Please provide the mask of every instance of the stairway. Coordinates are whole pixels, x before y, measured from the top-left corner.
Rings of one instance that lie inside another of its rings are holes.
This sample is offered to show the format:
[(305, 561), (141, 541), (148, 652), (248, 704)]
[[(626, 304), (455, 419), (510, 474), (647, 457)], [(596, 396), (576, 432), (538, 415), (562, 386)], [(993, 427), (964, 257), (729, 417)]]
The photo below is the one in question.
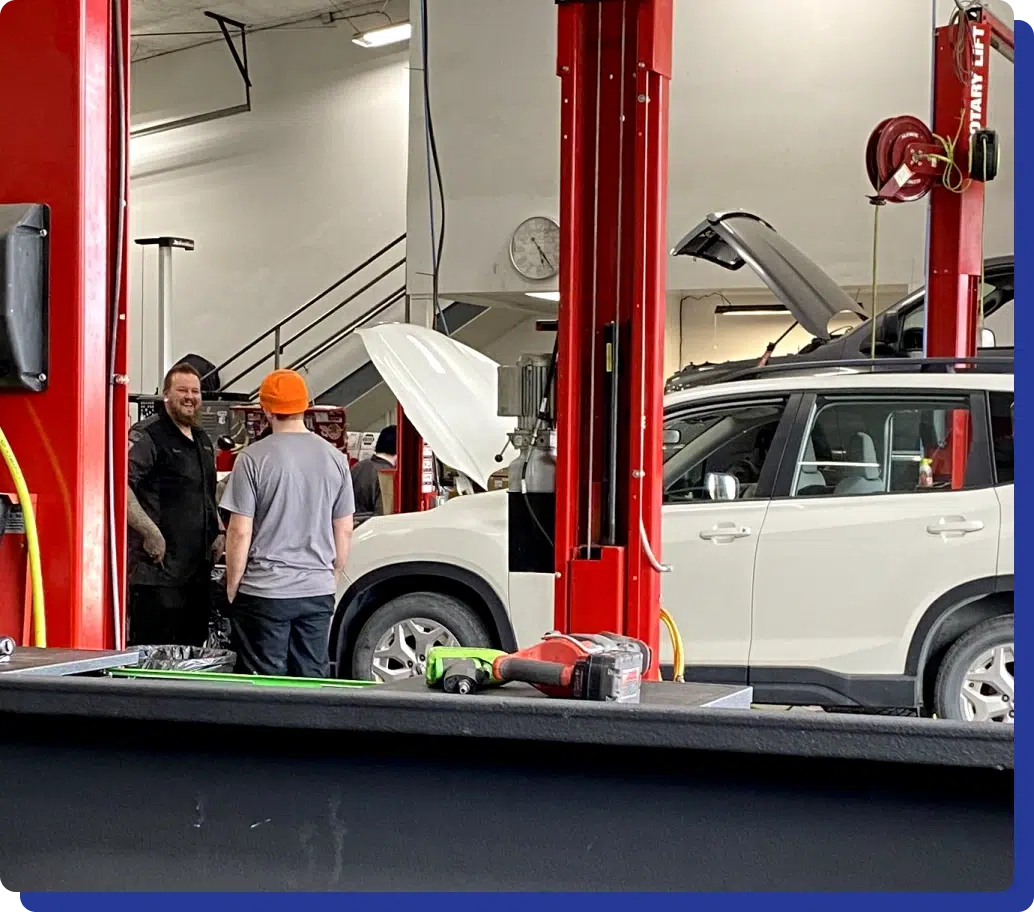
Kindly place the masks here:
[[(395, 399), (368, 358), (355, 330), (385, 322), (403, 321), (406, 317), (405, 256), (403, 249), (405, 234), (390, 242), (290, 314), (216, 366), (221, 385), (213, 398), (230, 393), (255, 399), (262, 376), (275, 367), (287, 367), (306, 373), (311, 390), (323, 390), (314, 397), (317, 404), (345, 406), (348, 410), (348, 425), (355, 430), (375, 429), (383, 424), (384, 417), (395, 408)], [(443, 307), (444, 323), (451, 336), (482, 351), (528, 316), (518, 311), (466, 302), (452, 302)]]
[[(317, 404), (343, 405), (348, 408), (348, 425), (355, 430), (379, 429), (385, 416), (395, 407), (396, 401), (390, 390), (383, 382), (376, 368), (367, 360), (362, 366), (352, 372), (316, 399)], [(528, 313), (504, 307), (492, 307), (464, 302), (454, 302), (444, 308), (445, 320), (452, 338), (491, 356), (490, 349), (493, 343), (528, 318)]]
[[(355, 427), (366, 427), (371, 421), (353, 421), (352, 410), (357, 402), (384, 385), (377, 368), (367, 359), (364, 364), (340, 380), (316, 398), (316, 404), (343, 405), (350, 409), (349, 424)], [(443, 308), (444, 322), (451, 335), (455, 336), (472, 321), (482, 315), (489, 308), (455, 301)], [(386, 407), (376, 414), (384, 414), (392, 407), (390, 401)], [(389, 390), (386, 396), (393, 401)], [(370, 416), (374, 422), (375, 417)]]

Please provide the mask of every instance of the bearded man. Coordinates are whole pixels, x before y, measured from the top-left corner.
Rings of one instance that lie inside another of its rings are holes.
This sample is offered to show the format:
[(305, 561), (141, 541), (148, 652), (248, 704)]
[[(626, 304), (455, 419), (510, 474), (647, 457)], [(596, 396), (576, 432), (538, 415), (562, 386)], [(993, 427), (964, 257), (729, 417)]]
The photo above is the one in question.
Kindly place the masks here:
[(210, 587), (213, 564), (221, 557), (225, 541), (217, 511), (215, 454), (212, 441), (197, 422), (201, 401), (201, 378), (195, 368), (184, 362), (173, 367), (164, 378), (163, 405), (151, 416), (135, 424), (129, 432), (128, 551), (129, 612), (127, 642), (133, 646), (156, 645), (202, 646), (208, 635), (211, 596)]

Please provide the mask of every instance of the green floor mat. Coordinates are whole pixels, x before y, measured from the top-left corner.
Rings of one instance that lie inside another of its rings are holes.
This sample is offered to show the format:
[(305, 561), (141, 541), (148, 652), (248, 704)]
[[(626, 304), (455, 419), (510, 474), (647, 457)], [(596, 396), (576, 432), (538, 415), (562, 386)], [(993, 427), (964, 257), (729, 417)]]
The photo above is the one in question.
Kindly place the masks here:
[(131, 668), (109, 670), (106, 674), (111, 677), (125, 679), (148, 679), (168, 681), (185, 681), (299, 688), (364, 688), (376, 686), (378, 682), (329, 679), (312, 679), (285, 677), (242, 675), (226, 673), (200, 672)]

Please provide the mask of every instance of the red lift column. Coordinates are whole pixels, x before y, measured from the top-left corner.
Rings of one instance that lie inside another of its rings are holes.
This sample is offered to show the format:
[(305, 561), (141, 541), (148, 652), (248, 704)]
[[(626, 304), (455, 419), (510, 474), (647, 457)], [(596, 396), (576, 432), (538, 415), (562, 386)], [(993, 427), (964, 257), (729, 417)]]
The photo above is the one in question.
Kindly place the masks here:
[[(974, 357), (976, 353), (980, 278), (982, 274), (985, 184), (970, 180), (963, 192), (952, 192), (939, 181), (932, 191), (930, 203), (928, 303), (926, 310), (925, 346), (928, 357)], [(935, 36), (933, 132), (940, 137), (958, 138), (955, 155), (962, 172), (967, 175), (971, 134), (986, 127), (987, 90), (991, 45), (989, 28), (981, 16), (969, 26), (973, 41), (968, 41), (961, 74), (955, 48), (958, 38), (954, 27), (937, 28)]]
[(561, 256), (557, 388), (556, 570), (555, 623), (557, 630), (588, 633), (612, 630), (648, 642), (655, 658), (648, 677), (656, 680), (659, 645), (661, 502), (662, 489), (663, 343), (666, 279), (668, 89), (671, 75), (673, 0), (559, 0), (558, 74), (562, 84), (561, 143)]
[(433, 507), (435, 498), (433, 455), (420, 434), (406, 416), (402, 405), (397, 405), (397, 454), (393, 485), (394, 495), (393, 513), (407, 513), (424, 511)]
[[(926, 357), (974, 358), (977, 354), (983, 254), (984, 209), (986, 186), (982, 180), (972, 180), (969, 169), (971, 137), (988, 126), (990, 56), (993, 48), (1012, 60), (1014, 44), (1014, 32), (985, 10), (980, 8), (954, 26), (940, 27), (935, 32), (933, 93), (934, 99), (934, 134), (957, 140), (954, 157), (967, 181), (960, 193), (952, 191), (939, 181), (932, 190), (930, 205), (928, 286), (924, 336)], [(962, 487), (969, 445), (952, 446), (952, 487)], [(952, 440), (963, 443), (969, 440), (968, 414), (956, 412), (953, 419)]]
[[(0, 203), (44, 203), (50, 208), (49, 375), (45, 392), (0, 392), (0, 420), (25, 473), (27, 486), (36, 497), (49, 646), (108, 648), (114, 643), (107, 541), (105, 466), (106, 399), (109, 379), (107, 348), (118, 191), (119, 136), (113, 34), (113, 3), (94, 0), (12, 0), (0, 10), (0, 95)], [(115, 387), (115, 476), (118, 588), (124, 592), (127, 387)], [(116, 356), (116, 373), (125, 373), (126, 255), (122, 255), (120, 339)], [(121, 2), (124, 91), (128, 111), (129, 0)], [(1, 490), (10, 490), (10, 481), (0, 481)]]

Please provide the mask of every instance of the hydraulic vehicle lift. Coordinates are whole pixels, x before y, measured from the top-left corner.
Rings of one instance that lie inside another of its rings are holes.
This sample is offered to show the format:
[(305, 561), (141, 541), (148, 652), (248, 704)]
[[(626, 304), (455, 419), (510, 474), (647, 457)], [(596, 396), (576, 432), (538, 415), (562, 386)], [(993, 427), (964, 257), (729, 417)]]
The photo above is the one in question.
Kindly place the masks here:
[(962, 4), (950, 24), (934, 30), (933, 126), (929, 129), (920, 119), (908, 115), (886, 119), (872, 133), (867, 151), (867, 169), (876, 192), (873, 204), (913, 202), (929, 195), (928, 282), (925, 335), (925, 356), (973, 358), (977, 351), (983, 266), (983, 240), (986, 185), (997, 176), (1000, 154), (997, 135), (989, 123), (991, 50), (1014, 62), (1015, 32), (980, 4)]
[[(914, 116), (892, 117), (880, 123), (870, 138), (866, 154), (867, 170), (876, 193), (871, 199), (874, 206), (916, 201), (929, 195), (928, 273), (924, 336), (925, 356), (976, 358), (982, 314), (984, 257), (983, 242), (986, 185), (997, 177), (1000, 155), (998, 137), (989, 122), (991, 52), (996, 51), (1012, 63), (1015, 58), (1015, 32), (979, 2), (957, 2), (957, 10), (948, 25), (934, 29), (933, 123), (931, 128)], [(968, 414), (958, 411), (952, 418), (950, 458), (953, 487), (963, 486), (970, 433)]]
[[(557, 445), (554, 490), (545, 498), (543, 510), (553, 513), (554, 627), (564, 633), (614, 632), (646, 642), (652, 656), (646, 679), (659, 679), (660, 575), (668, 569), (660, 563), (663, 365), (666, 270), (668, 118), (674, 0), (558, 0), (558, 71), (561, 87), (560, 299), (554, 374), (550, 375)], [(428, 484), (427, 466), (421, 464), (420, 439), (400, 411), (400, 450), (397, 474), (397, 512), (424, 508)]]
[[(0, 880), (12, 890), (287, 889), (729, 890), (1005, 890), (1014, 878), (1012, 734), (1007, 728), (899, 719), (572, 703), (544, 698), (456, 697), (382, 687), (318, 689), (88, 677), (36, 678), (0, 674), (0, 772), (9, 824), (0, 831)], [(663, 318), (667, 85), (670, 74), (672, 0), (559, 0), (559, 67), (563, 99), (562, 204), (565, 259), (558, 345), (557, 626), (585, 631), (609, 627), (656, 645), (660, 561), (661, 322)], [(36, 203), (48, 207), (49, 368), (24, 388), (0, 388), (0, 425), (27, 467), (26, 482), (37, 503), (52, 646), (106, 647), (118, 643), (124, 600), (126, 246), (124, 216), (128, 81), (128, 0), (11, 0), (0, 15), (0, 120), (18, 140), (0, 144), (0, 207)], [(477, 809), (475, 826), (454, 826), (458, 804)]]
[(663, 360), (666, 278), (668, 118), (674, 0), (630, 2), (559, 0), (558, 69), (561, 85), (560, 291), (556, 398), (557, 434), (555, 553), (555, 627), (561, 632), (617, 632), (646, 642), (654, 657), (646, 679), (657, 679), (660, 629), (660, 539), (661, 535)]
[[(47, 643), (52, 646), (100, 649), (116, 646), (124, 629), (125, 556), (128, 410), (127, 359), (127, 237), (129, 0), (91, 3), (12, 0), (0, 10), (0, 120), (6, 140), (0, 144), (0, 208), (42, 205), (47, 225), (39, 229), (38, 247), (28, 254), (24, 239), (17, 254), (42, 260), (43, 333), (24, 338), (16, 316), (31, 318), (27, 297), (5, 315), (2, 357), (9, 366), (22, 358), (48, 363), (33, 385), (7, 375), (0, 390), (0, 425), (26, 471), (26, 482), (37, 499), (36, 521), (43, 564)], [(11, 237), (25, 238), (26, 227), (8, 234), (8, 268), (16, 263)]]

